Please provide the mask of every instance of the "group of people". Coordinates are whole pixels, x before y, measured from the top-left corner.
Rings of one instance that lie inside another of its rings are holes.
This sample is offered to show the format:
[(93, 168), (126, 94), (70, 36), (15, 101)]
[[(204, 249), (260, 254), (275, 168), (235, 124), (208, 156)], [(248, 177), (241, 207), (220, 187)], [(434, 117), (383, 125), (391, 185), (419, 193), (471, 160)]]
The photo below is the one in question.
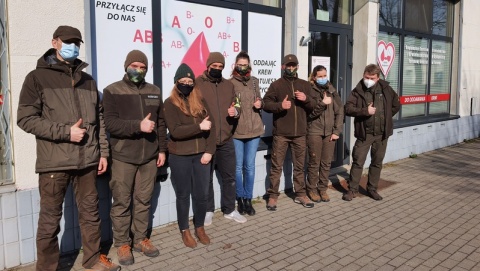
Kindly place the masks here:
[[(344, 115), (355, 117), (355, 143), (349, 188), (342, 198), (349, 201), (357, 196), (359, 179), (370, 147), (372, 156), (367, 190), (376, 201), (382, 199), (376, 190), (388, 138), (393, 132), (392, 117), (399, 109), (398, 96), (387, 83), (379, 78), (380, 70), (375, 64), (366, 66), (363, 78), (352, 92), (345, 106), (333, 85), (328, 81), (326, 67), (315, 66), (308, 81), (298, 78), (298, 58), (292, 54), (285, 56), (282, 63), (283, 76), (271, 84), (262, 100), (258, 79), (251, 75), (252, 69), (248, 53), (241, 51), (236, 58), (234, 68), (229, 79), (224, 79), (225, 57), (219, 52), (210, 52), (204, 73), (196, 76), (188, 65), (182, 63), (176, 71), (170, 96), (163, 102), (160, 89), (144, 80), (149, 67), (147, 55), (137, 49), (129, 52), (125, 59), (123, 79), (104, 88), (101, 100), (93, 77), (82, 71), (88, 64), (78, 59), (82, 38), (79, 30), (70, 26), (59, 26), (53, 34), (52, 47), (38, 60), (36, 69), (27, 75), (20, 94), (17, 116), (17, 125), (27, 132), (35, 135), (37, 143), (36, 171), (39, 175), (40, 209), (37, 233), (37, 270), (57, 270), (59, 256), (58, 237), (63, 202), (68, 185), (72, 183), (78, 209), (83, 249), (83, 266), (90, 270), (121, 270), (119, 266), (100, 253), (100, 224), (96, 176), (105, 173), (110, 162), (111, 176), (109, 183), (113, 200), (110, 216), (112, 223), (114, 244), (120, 265), (134, 264), (133, 249), (149, 257), (156, 257), (160, 253), (147, 236), (151, 200), (158, 167), (163, 166), (167, 160), (175, 193), (178, 224), (183, 243), (190, 248), (197, 247), (197, 241), (204, 245), (211, 244), (204, 227), (212, 224), (215, 205), (213, 186), (214, 172), (218, 172), (221, 191), (221, 208), (224, 218), (243, 223), (247, 221), (246, 215), (256, 215), (252, 201), (255, 176), (255, 157), (264, 128), (261, 111), (273, 113), (273, 139), (267, 209), (275, 212), (279, 193), (280, 176), (287, 150), (291, 146), (294, 174), (295, 202), (311, 209), (315, 202), (330, 201), (327, 193), (329, 172), (336, 141), (342, 132)], [(189, 228), (190, 198), (192, 202), (194, 239)], [(308, 176), (304, 180), (304, 165), (308, 155)]]

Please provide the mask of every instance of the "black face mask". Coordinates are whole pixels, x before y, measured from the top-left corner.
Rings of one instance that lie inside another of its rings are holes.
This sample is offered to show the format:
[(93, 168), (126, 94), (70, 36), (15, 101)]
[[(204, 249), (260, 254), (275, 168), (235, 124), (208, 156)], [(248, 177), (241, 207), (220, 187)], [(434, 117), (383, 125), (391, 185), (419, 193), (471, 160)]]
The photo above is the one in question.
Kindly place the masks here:
[(190, 96), (189, 95), (193, 90), (194, 86), (192, 85), (177, 83), (177, 87), (182, 94), (186, 97)]
[(210, 68), (209, 75), (214, 78), (217, 79), (223, 78), (222, 77), (222, 70), (218, 69)]

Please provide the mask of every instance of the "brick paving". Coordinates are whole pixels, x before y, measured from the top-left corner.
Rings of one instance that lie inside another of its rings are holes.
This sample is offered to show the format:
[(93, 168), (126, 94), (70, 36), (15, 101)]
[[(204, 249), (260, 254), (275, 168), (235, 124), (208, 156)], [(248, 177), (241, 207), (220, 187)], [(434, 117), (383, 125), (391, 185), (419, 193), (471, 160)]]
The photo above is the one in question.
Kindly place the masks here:
[[(176, 224), (154, 228), (152, 235), (152, 242), (160, 248), (161, 254), (155, 258), (149, 258), (133, 251), (136, 263), (121, 270), (480, 270), (480, 138), (468, 142), (418, 155), (418, 157), (405, 159), (386, 164), (382, 172), (382, 179), (394, 183), (379, 191), (385, 200), (377, 202), (368, 197), (357, 198), (350, 202), (342, 201), (340, 192), (330, 189), (331, 202), (317, 204), (311, 209), (304, 208), (285, 194), (280, 195), (277, 212), (267, 211), (263, 199), (254, 205), (258, 213), (242, 225), (225, 219), (216, 211), (212, 226), (206, 227), (206, 231), (213, 240), (210, 246), (199, 245), (194, 250), (184, 247)], [(68, 255), (61, 258), (62, 270), (83, 270), (80, 265), (81, 257)], [(330, 178), (334, 184), (349, 175), (341, 171)], [(112, 247), (108, 255), (116, 261), (116, 253)], [(32, 265), (15, 269), (17, 270), (35, 270)]]

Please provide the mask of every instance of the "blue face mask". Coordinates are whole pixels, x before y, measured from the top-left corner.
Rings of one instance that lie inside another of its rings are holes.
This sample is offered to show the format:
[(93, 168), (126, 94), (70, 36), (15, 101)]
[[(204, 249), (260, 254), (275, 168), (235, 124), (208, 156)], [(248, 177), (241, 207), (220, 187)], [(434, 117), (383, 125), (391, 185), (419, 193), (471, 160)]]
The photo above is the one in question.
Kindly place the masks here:
[(65, 60), (65, 61), (70, 62), (74, 61), (79, 55), (79, 47), (74, 44), (76, 43), (69, 43), (71, 44), (63, 43), (62, 42), (62, 47), (59, 51), (60, 56)]
[(327, 84), (328, 80), (327, 78), (320, 78), (316, 79), (316, 82), (317, 84), (322, 86)]

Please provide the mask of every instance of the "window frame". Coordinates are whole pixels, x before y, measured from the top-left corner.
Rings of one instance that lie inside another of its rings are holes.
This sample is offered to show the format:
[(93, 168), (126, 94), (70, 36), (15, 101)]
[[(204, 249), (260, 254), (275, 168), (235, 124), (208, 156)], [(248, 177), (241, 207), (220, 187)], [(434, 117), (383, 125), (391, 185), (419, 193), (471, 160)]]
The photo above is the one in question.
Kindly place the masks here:
[[(406, 1), (402, 1), (401, 20), (401, 27), (399, 28), (384, 26), (379, 24), (379, 32), (390, 33), (399, 35), (400, 40), (399, 45), (400, 54), (399, 65), (400, 74), (398, 79), (399, 83), (399, 87), (395, 90), (400, 98), (403, 93), (403, 82), (404, 76), (403, 72), (404, 68), (405, 50), (405, 37), (417, 37), (428, 40), (429, 51), (427, 88), (426, 95), (430, 95), (431, 85), (432, 47), (433, 41), (439, 41), (448, 42), (452, 45), (449, 54), (451, 61), (449, 69), (450, 70), (449, 89), (450, 99), (448, 100), (447, 113), (440, 113), (430, 114), (430, 103), (426, 102), (425, 114), (420, 116), (404, 117), (402, 115), (402, 106), (394, 121), (394, 128), (398, 128), (447, 120), (460, 118), (458, 115), (452, 115), (450, 112), (452, 105), (453, 98), (452, 96), (452, 80), (455, 76), (452, 74), (453, 66), (453, 57), (454, 47), (453, 40), (455, 27), (454, 26), (455, 22), (451, 20), (451, 36), (448, 36), (448, 30), (445, 36), (433, 34), (431, 30), (430, 33), (423, 33), (410, 31), (405, 29), (405, 21)], [(455, 18), (455, 11), (454, 4), (447, 0), (445, 2), (451, 3), (452, 18)]]

